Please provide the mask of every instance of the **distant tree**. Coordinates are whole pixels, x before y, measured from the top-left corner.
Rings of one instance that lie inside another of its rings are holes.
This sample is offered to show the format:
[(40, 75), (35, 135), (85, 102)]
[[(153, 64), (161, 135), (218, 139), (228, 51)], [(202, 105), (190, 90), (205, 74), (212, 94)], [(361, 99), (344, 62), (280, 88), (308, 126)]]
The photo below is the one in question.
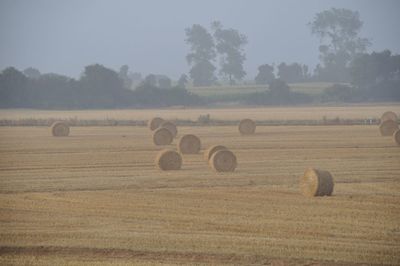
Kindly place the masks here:
[(157, 76), (153, 74), (148, 74), (150, 75), (147, 75), (144, 79), (143, 83), (150, 86), (155, 87), (157, 86)]
[(30, 96), (30, 100), (33, 106), (37, 108), (51, 109), (56, 108), (79, 108), (79, 99), (81, 95), (77, 89), (77, 83), (74, 79), (58, 74), (51, 73), (42, 75), (37, 79), (32, 81), (31, 86), (32, 90)]
[(123, 82), (125, 88), (130, 89), (132, 85), (132, 81), (129, 74), (129, 66), (127, 65), (123, 65), (122, 67), (121, 65), (118, 75)]
[(212, 62), (214, 61), (216, 56), (215, 47), (214, 41), (212, 35), (205, 28), (195, 23), (192, 27), (185, 29), (186, 35), (186, 43), (190, 45), (190, 53), (186, 57), (188, 63), (191, 67), (189, 72), (194, 86), (207, 86), (211, 85), (215, 82), (216, 78), (214, 73), (216, 69)]
[(131, 73), (130, 72), (129, 77), (132, 82), (131, 88), (132, 87), (138, 85), (143, 82), (142, 74), (138, 72), (133, 72), (135, 73)]
[(322, 95), (322, 100), (325, 102), (348, 102), (353, 100), (353, 96), (354, 96), (353, 90), (350, 86), (343, 84), (333, 84), (333, 85), (325, 89)]
[(258, 68), (258, 73), (255, 79), (256, 84), (267, 84), (273, 80), (274, 79), (275, 79), (274, 71), (274, 67), (272, 65), (264, 64), (265, 65), (260, 65)]
[(227, 77), (231, 85), (237, 81), (242, 80), (246, 73), (243, 68), (243, 63), (246, 58), (244, 50), (244, 45), (246, 45), (248, 41), (246, 36), (240, 33), (234, 29), (224, 29), (221, 23), (217, 21), (212, 23), (212, 27), (214, 31), (214, 37), (216, 41), (216, 47), (217, 51), (220, 55), (220, 63), (221, 65), (220, 74)]
[(92, 108), (92, 107), (105, 108), (113, 108), (119, 105), (124, 99), (124, 90), (123, 81), (119, 78), (118, 73), (113, 70), (98, 64), (86, 66), (84, 72), (79, 81), (79, 84), (81, 88), (83, 104), (87, 107)]
[(389, 101), (394, 100), (400, 100), (400, 55), (394, 55), (388, 50), (381, 52), (374, 52), (370, 54), (361, 54), (355, 58), (351, 64), (350, 69), (352, 83), (361, 94), (366, 95), (371, 99), (378, 100), (385, 100)]
[(29, 67), (30, 68), (26, 68), (23, 72), (26, 77), (34, 79), (38, 79), (39, 78), (41, 74), (39, 70), (35, 68)]
[(178, 87), (182, 88), (186, 88), (186, 84), (188, 83), (188, 78), (186, 74), (182, 74), (179, 79), (178, 82)]
[(27, 107), (28, 78), (21, 72), (13, 67), (10, 67), (3, 70), (0, 75), (0, 106), (8, 108), (11, 107)]
[(158, 86), (161, 88), (171, 88), (171, 86), (172, 82), (170, 78), (166, 76), (159, 76), (158, 79)]
[(273, 80), (269, 82), (269, 90), (273, 96), (284, 96), (290, 93), (291, 91), (290, 87), (287, 84), (284, 80), (280, 79), (273, 79)]
[(278, 67), (278, 77), (288, 83), (299, 82), (303, 81), (306, 77), (304, 77), (304, 66), (302, 66), (298, 63), (294, 63), (289, 65), (283, 62), (284, 63), (279, 64)]
[(326, 10), (316, 14), (313, 21), (309, 25), (313, 34), (320, 38), (321, 45), (319, 47), (321, 64), (316, 70), (316, 74), (320, 76), (320, 78), (330, 81), (344, 82), (349, 80), (348, 66), (351, 61), (356, 55), (356, 54), (364, 52), (370, 43), (368, 39), (359, 37), (363, 22), (360, 20), (359, 13), (348, 9), (343, 9), (331, 8), (330, 10)]

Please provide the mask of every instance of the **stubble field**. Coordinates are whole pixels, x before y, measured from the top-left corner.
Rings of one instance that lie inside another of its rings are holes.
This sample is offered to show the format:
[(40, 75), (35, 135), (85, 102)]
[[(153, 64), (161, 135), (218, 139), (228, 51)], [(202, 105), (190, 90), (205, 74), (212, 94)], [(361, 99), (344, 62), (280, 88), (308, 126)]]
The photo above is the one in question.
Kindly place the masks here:
[[(114, 265), (135, 264), (148, 265), (171, 264), (197, 265), (202, 264), (255, 264), (347, 265), (360, 264), (400, 264), (400, 148), (389, 138), (380, 136), (376, 125), (364, 126), (259, 126), (254, 136), (240, 136), (235, 126), (206, 127), (179, 127), (179, 136), (188, 133), (196, 134), (201, 138), (203, 149), (215, 144), (225, 145), (237, 155), (238, 167), (234, 173), (218, 174), (209, 168), (202, 155), (184, 155), (183, 170), (166, 172), (155, 169), (154, 159), (160, 148), (154, 146), (148, 129), (144, 127), (72, 127), (70, 137), (54, 139), (46, 127), (0, 127), (0, 265), (94, 265), (107, 264)], [(305, 169), (311, 166), (329, 170), (336, 180), (333, 197), (307, 198), (299, 194), (298, 181)]]

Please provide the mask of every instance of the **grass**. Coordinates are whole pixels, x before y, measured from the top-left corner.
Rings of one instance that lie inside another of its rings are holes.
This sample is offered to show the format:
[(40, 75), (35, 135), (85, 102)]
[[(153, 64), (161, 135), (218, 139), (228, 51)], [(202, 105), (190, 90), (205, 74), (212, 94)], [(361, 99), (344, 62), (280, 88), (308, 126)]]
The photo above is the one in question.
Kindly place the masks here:
[[(132, 263), (148, 265), (173, 264), (293, 264), (353, 265), (358, 263), (375, 264), (400, 264), (400, 151), (391, 138), (380, 137), (376, 126), (259, 126), (255, 136), (241, 137), (234, 126), (216, 127), (179, 127), (179, 135), (194, 133), (200, 137), (204, 148), (216, 144), (225, 145), (236, 153), (239, 164), (236, 172), (228, 174), (216, 174), (204, 163), (202, 154), (185, 156), (182, 171), (162, 172), (155, 168), (154, 159), (160, 148), (153, 146), (147, 127), (73, 127), (68, 138), (53, 138), (46, 127), (0, 127), (0, 264), (52, 265), (69, 263), (73, 265), (122, 265)], [(309, 165), (331, 171), (336, 183), (333, 197), (305, 198), (299, 193), (298, 178)]]
[[(219, 86), (197, 87), (189, 87), (188, 90), (192, 92), (201, 96), (211, 97), (222, 96), (226, 97), (236, 95), (246, 94), (265, 91), (268, 87), (268, 85), (234, 85), (232, 86)], [(321, 94), (325, 88), (330, 87), (333, 83), (321, 82), (309, 82), (307, 83), (294, 83), (289, 85), (293, 91), (298, 92), (302, 92), (307, 94), (314, 95)]]

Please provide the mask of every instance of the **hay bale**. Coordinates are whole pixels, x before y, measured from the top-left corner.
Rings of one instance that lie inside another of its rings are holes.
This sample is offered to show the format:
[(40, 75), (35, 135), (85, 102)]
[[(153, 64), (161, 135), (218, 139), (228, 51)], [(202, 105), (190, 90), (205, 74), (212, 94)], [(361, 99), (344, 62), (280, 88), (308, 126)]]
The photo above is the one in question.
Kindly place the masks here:
[(333, 178), (330, 172), (313, 168), (308, 168), (300, 179), (300, 187), (301, 191), (304, 196), (312, 197), (317, 196), (329, 196), (332, 194), (334, 186)]
[(393, 135), (395, 131), (399, 129), (397, 122), (398, 121), (389, 120), (385, 120), (387, 121), (382, 122), (379, 127), (380, 132), (382, 136), (391, 136)]
[(397, 144), (398, 145), (400, 146), (400, 130), (396, 130), (393, 135), (393, 137), (395, 141)]
[(173, 140), (173, 136), (171, 132), (168, 129), (164, 128), (159, 128), (153, 132), (153, 140), (154, 144), (158, 146), (163, 145), (167, 145), (171, 144)]
[(160, 127), (162, 127), (168, 129), (172, 134), (174, 138), (177, 136), (177, 128), (175, 124), (169, 121), (164, 121), (166, 122), (161, 123)]
[(157, 129), (164, 121), (165, 123), (165, 120), (159, 117), (155, 117), (148, 121), (148, 126), (151, 131), (153, 131)]
[(254, 134), (256, 129), (256, 125), (254, 121), (250, 119), (244, 119), (240, 121), (239, 126), (239, 132), (243, 135), (245, 135)]
[(51, 131), (53, 136), (57, 137), (61, 137), (68, 136), (70, 132), (70, 130), (68, 124), (64, 122), (58, 121), (56, 122), (54, 122), (51, 126)]
[(197, 136), (190, 134), (186, 135), (185, 135), (179, 140), (178, 147), (179, 152), (183, 154), (198, 154), (201, 148), (201, 143), (200, 139)]
[(156, 158), (156, 162), (155, 162), (158, 168), (165, 171), (168, 170), (177, 170), (181, 169), (182, 163), (182, 159), (181, 155), (177, 152), (172, 150), (162, 150), (164, 151), (160, 151)]
[(209, 147), (204, 153), (204, 159), (208, 162), (214, 153), (220, 150), (226, 150), (228, 149), (224, 146), (220, 145), (216, 145)]
[(233, 172), (237, 166), (237, 160), (235, 155), (231, 151), (227, 150), (219, 150), (214, 153), (211, 157), (209, 163), (210, 165), (215, 171), (220, 172)]
[(381, 123), (388, 120), (392, 120), (397, 122), (398, 118), (396, 114), (397, 113), (395, 113), (391, 111), (388, 111), (384, 113), (381, 117)]

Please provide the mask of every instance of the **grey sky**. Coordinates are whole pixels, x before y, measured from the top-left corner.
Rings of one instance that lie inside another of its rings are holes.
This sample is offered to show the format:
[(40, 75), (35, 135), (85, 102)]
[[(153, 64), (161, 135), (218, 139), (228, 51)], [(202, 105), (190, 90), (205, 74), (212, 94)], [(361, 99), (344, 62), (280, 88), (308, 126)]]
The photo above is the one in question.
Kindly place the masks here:
[(220, 20), (225, 27), (235, 28), (248, 36), (249, 43), (246, 48), (247, 58), (245, 69), (248, 74), (247, 78), (253, 78), (259, 65), (264, 63), (297, 62), (308, 64), (313, 68), (318, 61), (318, 40), (310, 34), (307, 24), (317, 12), (334, 7), (347, 8), (359, 11), (364, 24), (362, 36), (370, 38), (373, 44), (369, 50), (381, 51), (386, 48), (400, 54), (400, 1), (392, 0), (342, 0), (334, 1), (310, 0), (306, 1), (290, 0), (280, 1), (250, 0), (167, 0), (118, 1), (71, 0), (67, 1), (43, 0), (30, 1), (12, 0), (0, 0), (0, 70), (10, 65), (22, 69), (31, 66), (38, 68), (42, 72), (53, 72), (78, 77), (86, 64), (99, 63), (117, 70), (122, 64), (128, 64), (131, 70), (146, 73), (166, 74), (176, 79), (182, 73), (187, 73), (189, 68), (185, 60), (188, 48), (184, 41), (184, 29), (196, 23), (208, 26), (213, 20)]

